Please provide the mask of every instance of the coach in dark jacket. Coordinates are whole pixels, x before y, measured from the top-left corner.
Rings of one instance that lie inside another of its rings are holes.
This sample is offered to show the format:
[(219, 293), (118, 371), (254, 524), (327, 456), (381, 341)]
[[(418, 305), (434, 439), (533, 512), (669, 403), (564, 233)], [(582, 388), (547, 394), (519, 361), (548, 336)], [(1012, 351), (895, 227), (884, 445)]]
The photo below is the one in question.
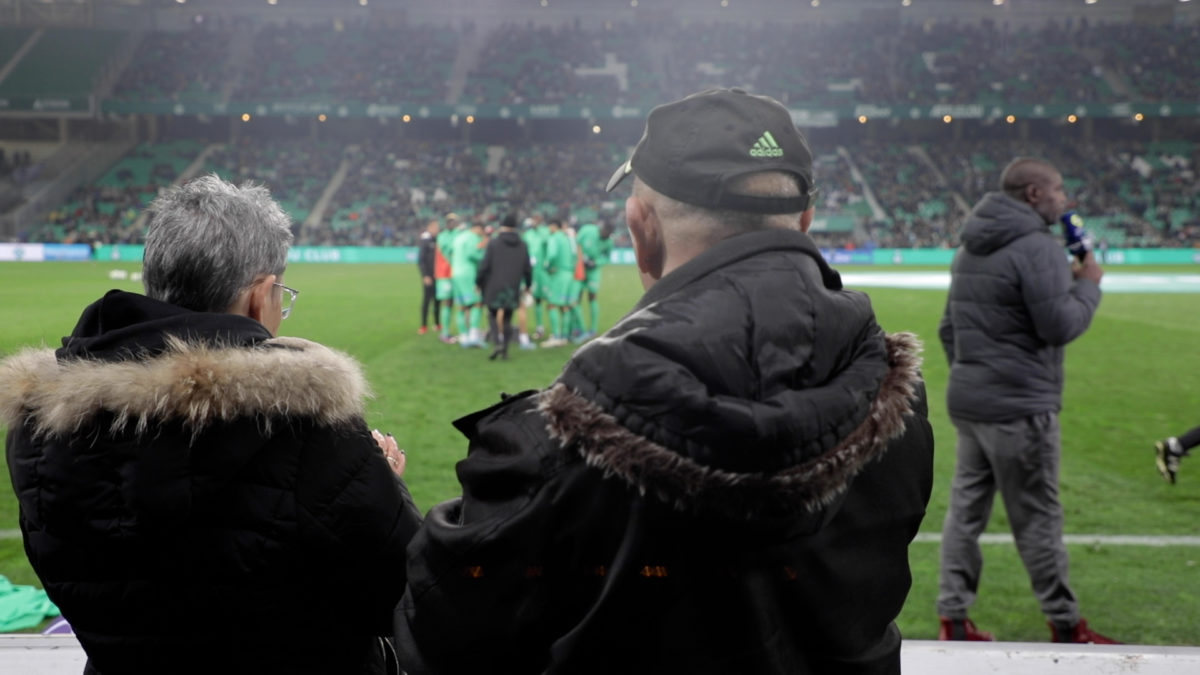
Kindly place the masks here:
[(515, 214), (508, 214), (503, 219), (497, 235), (489, 241), (477, 272), (476, 282), (482, 292), (484, 305), (489, 309), (490, 331), (497, 345), (492, 357), (507, 358), (507, 349), (510, 339), (512, 315), (520, 305), (523, 288), (530, 288), (532, 284), (532, 267), (527, 246), (516, 230), (517, 222)]
[(367, 384), (352, 358), (303, 339), (273, 337), (290, 305), (281, 281), (290, 237), (287, 218), (262, 188), (236, 187), (211, 176), (170, 191), (156, 200), (147, 238), (144, 273), (147, 296), (113, 290), (88, 307), (58, 351), (30, 349), (0, 363), (0, 415), (8, 427), (7, 456), (28, 557), (50, 596), (71, 624), (89, 657), (89, 673), (387, 673), (391, 611), (403, 591), (405, 548), (420, 520), (401, 479), (403, 456), (390, 438), (377, 443), (362, 420)]
[(1086, 626), (1067, 580), (1067, 553), (1062, 541), (1062, 509), (1057, 497), (1060, 438), (1058, 415), (1062, 405), (1064, 345), (1085, 333), (1099, 304), (1101, 269), (1090, 253), (1072, 268), (1062, 245), (1049, 230), (1068, 207), (1061, 174), (1045, 161), (1023, 158), (1012, 162), (1002, 173), (1002, 191), (987, 194), (974, 209), (961, 234), (962, 247), (953, 261), (951, 287), (939, 334), (951, 365), (946, 403), (958, 433), (956, 474), (943, 532), (941, 581), (938, 602), (942, 639), (990, 640), (991, 634), (977, 629), (966, 616), (978, 588), (983, 563), (977, 539), (987, 524), (996, 489), (1001, 491), (1017, 545), (1056, 642), (1112, 642)]
[[(409, 673), (898, 673), (900, 638), (894, 622), (911, 584), (906, 550), (922, 519), (931, 486), (932, 437), (926, 419), (916, 340), (910, 335), (884, 335), (865, 295), (844, 289), (807, 234), (812, 180), (811, 153), (786, 110), (772, 99), (717, 89), (651, 111), (645, 136), (621, 172), (637, 174), (625, 211), (647, 292), (630, 315), (574, 355), (550, 389), (520, 394), (456, 423), (470, 440), (469, 456), (457, 466), (463, 497), (435, 507), (410, 548), (409, 586), (396, 618), (397, 649)], [(758, 157), (746, 152), (766, 137)]]

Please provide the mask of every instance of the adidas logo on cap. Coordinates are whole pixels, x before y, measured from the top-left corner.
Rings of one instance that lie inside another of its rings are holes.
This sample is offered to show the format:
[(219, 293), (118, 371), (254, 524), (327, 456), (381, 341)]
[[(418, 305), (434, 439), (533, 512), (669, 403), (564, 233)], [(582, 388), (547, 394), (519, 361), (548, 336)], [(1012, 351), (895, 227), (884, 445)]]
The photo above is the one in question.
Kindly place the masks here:
[(770, 131), (765, 131), (749, 150), (750, 157), (782, 157), (784, 153), (777, 143)]

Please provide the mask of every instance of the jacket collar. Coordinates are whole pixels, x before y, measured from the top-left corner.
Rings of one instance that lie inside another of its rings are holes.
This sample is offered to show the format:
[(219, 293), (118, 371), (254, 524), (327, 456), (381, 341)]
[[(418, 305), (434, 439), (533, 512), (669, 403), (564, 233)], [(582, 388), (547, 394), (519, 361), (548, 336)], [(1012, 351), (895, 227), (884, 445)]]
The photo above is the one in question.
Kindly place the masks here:
[(364, 400), (371, 392), (358, 364), (351, 357), (313, 342), (297, 338), (272, 338), (250, 348), (165, 336), (162, 353), (115, 361), (80, 358), (58, 360), (51, 349), (28, 349), (0, 362), (0, 422), (11, 428), (28, 422), (36, 436), (64, 436), (79, 432), (105, 416), (111, 433), (133, 432), (142, 436), (161, 423), (180, 423), (194, 435), (212, 425), (247, 418), (258, 418), (265, 434), (271, 434), (273, 421), (295, 418), (310, 418), (325, 426), (341, 425), (364, 415)]
[(826, 288), (839, 291), (843, 286), (839, 274), (828, 265), (813, 241), (807, 234), (796, 230), (785, 230), (772, 228), (733, 236), (716, 244), (661, 278), (648, 290), (634, 307), (634, 312), (665, 298), (702, 277), (739, 260), (752, 257), (765, 252), (790, 250), (802, 253), (813, 259), (820, 269)]
[(629, 430), (607, 411), (560, 383), (538, 394), (538, 408), (545, 417), (549, 434), (567, 447), (576, 448), (588, 464), (614, 476), (642, 494), (649, 494), (681, 510), (710, 512), (742, 522), (746, 519), (818, 513), (839, 498), (851, 481), (866, 465), (882, 456), (890, 442), (903, 434), (924, 387), (920, 375), (920, 343), (913, 334), (903, 333), (887, 336), (887, 356), (890, 366), (864, 420), (829, 450), (777, 471), (736, 472), (708, 466)]

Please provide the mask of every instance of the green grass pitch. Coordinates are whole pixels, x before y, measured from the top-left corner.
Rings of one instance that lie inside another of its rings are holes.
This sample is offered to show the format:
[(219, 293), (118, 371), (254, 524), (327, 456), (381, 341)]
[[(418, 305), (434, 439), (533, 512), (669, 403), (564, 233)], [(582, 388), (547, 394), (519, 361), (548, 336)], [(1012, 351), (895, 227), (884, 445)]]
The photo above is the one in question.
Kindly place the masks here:
[[(1152, 441), (1200, 424), (1200, 356), (1200, 297), (1186, 294), (1110, 294), (1106, 294), (1090, 332), (1068, 348), (1061, 487), (1068, 534), (1200, 535), (1200, 458), (1185, 460), (1178, 485), (1168, 486), (1153, 469)], [(508, 362), (488, 362), (485, 351), (442, 345), (433, 333), (417, 336), (419, 282), (413, 265), (295, 265), (288, 270), (286, 282), (301, 291), (293, 316), (283, 323), (281, 333), (316, 340), (355, 355), (363, 364), (377, 395), (369, 405), (368, 423), (396, 435), (410, 457), (407, 481), (422, 510), (459, 493), (453, 467), (467, 446), (450, 424), (458, 417), (498, 401), (499, 394), (544, 386), (558, 374), (571, 348), (515, 351)], [(1070, 545), (1072, 581), (1084, 614), (1096, 629), (1129, 643), (1200, 645), (1200, 546)], [(129, 264), (93, 263), (0, 263), (0, 356), (30, 345), (54, 345), (71, 329), (82, 307), (113, 287), (140, 291), (140, 283), (109, 280), (110, 269), (138, 270)], [(954, 461), (954, 433), (944, 410), (946, 363), (935, 334), (946, 292), (868, 288), (881, 324), (889, 331), (915, 331), (926, 343), (925, 373), (937, 446), (935, 487), (922, 533), (940, 533)], [(1003, 640), (1046, 641), (1050, 637), (1011, 544), (984, 545), (985, 571), (973, 619)], [(932, 639), (936, 633), (937, 543), (915, 543), (910, 550), (915, 583), (899, 623), (907, 638)], [(609, 326), (634, 304), (642, 291), (633, 267), (610, 267), (605, 270), (601, 323)], [(17, 583), (37, 584), (17, 537), (0, 538), (0, 572)], [(0, 530), (17, 528), (17, 507), (10, 489), (0, 490)], [(1007, 533), (1004, 509), (998, 504), (988, 532)], [(1109, 275), (1144, 272), (1146, 268), (1108, 269)], [(1154, 271), (1194, 272), (1194, 268), (1158, 269)]]

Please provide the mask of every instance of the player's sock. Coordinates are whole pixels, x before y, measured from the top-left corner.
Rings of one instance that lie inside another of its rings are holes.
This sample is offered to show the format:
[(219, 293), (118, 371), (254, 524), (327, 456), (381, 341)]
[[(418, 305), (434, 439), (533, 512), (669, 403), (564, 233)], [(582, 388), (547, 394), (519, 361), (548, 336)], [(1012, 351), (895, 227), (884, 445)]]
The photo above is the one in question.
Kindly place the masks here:
[(599, 304), (597, 299), (592, 299), (589, 304), (589, 311), (590, 317), (589, 326), (589, 330), (593, 335), (598, 334)]
[(551, 336), (554, 338), (562, 338), (562, 313), (556, 308), (549, 308), (547, 310)]
[(455, 314), (455, 320), (459, 337), (466, 337), (468, 329), (466, 321), (466, 312), (460, 308)]
[(568, 312), (570, 317), (569, 328), (566, 333), (569, 337), (583, 332), (584, 327), (581, 308), (577, 305), (569, 307)]
[(441, 328), (441, 335), (448, 338), (450, 330), (450, 318), (451, 310), (448, 305), (443, 305), (439, 311), (439, 324)]
[(472, 340), (476, 342), (480, 342), (480, 326), (482, 315), (482, 310), (481, 306), (477, 305), (470, 308), (469, 326), (469, 330), (472, 336)]

